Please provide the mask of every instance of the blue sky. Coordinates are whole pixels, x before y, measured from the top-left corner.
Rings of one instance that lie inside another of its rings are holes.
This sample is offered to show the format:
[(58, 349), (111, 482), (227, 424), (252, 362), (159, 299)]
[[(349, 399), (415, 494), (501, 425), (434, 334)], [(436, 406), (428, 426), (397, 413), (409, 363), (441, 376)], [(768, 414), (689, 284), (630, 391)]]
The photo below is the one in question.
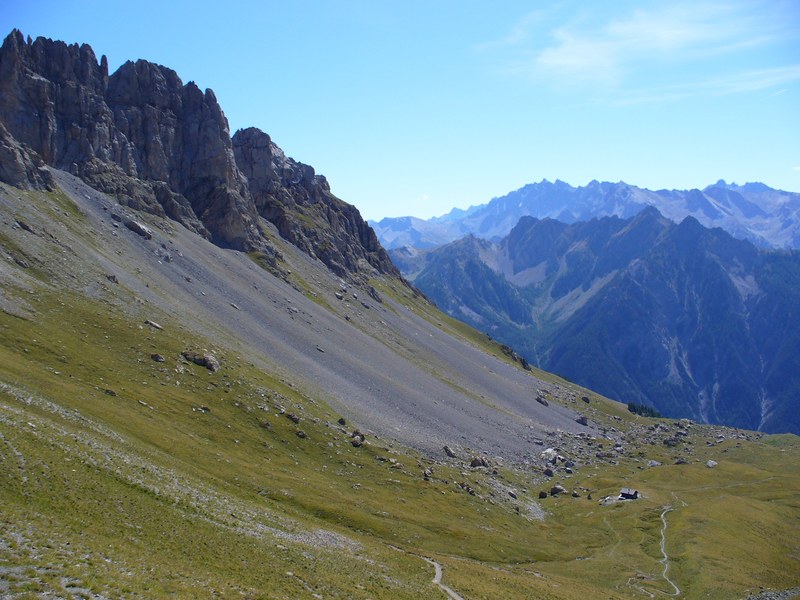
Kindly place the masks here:
[(294, 159), (310, 164), (329, 179), (333, 193), (358, 207), (366, 219), (406, 215), (428, 217), (482, 203), (533, 181), (561, 179), (577, 187), (593, 179), (625, 182), (654, 189), (703, 187), (721, 178), (734, 182), (760, 181), (777, 188), (800, 192), (800, 1), (707, 0), (647, 2), (412, 0), (294, 0), (220, 3), (142, 0), (135, 2), (0, 0), (0, 31), (4, 35), (17, 26), (24, 34), (91, 44), (98, 56), (106, 54), (112, 70), (128, 59), (144, 58), (175, 69), (183, 81), (214, 89), (233, 131), (250, 125), (263, 129)]

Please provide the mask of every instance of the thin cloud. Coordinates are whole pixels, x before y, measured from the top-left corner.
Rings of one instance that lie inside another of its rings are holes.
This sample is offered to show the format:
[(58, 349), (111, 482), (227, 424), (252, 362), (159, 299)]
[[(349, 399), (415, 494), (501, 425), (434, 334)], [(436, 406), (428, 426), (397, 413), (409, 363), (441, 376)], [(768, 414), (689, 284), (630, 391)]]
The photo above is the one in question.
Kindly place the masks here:
[[(655, 87), (645, 90), (630, 90), (619, 96), (614, 103), (618, 105), (627, 105), (671, 101), (679, 100), (696, 96), (719, 97), (734, 94), (753, 92), (773, 88), (777, 86), (800, 82), (800, 64), (783, 67), (737, 72), (704, 80), (669, 86)], [(788, 89), (783, 89), (767, 97), (771, 97), (784, 93)]]
[(475, 50), (484, 51), (495, 49), (518, 46), (529, 41), (531, 34), (535, 27), (541, 23), (546, 17), (547, 13), (543, 10), (535, 10), (525, 15), (517, 21), (506, 35), (499, 39), (481, 43), (475, 46)]
[[(647, 10), (639, 10), (614, 18), (598, 19), (596, 15), (574, 13), (565, 21), (562, 13), (560, 24), (544, 27), (556, 18), (555, 14), (531, 13), (520, 20), (503, 40), (496, 42), (493, 48), (508, 50), (504, 69), (507, 73), (549, 83), (555, 87), (578, 88), (601, 86), (601, 93), (613, 94), (633, 91), (645, 81), (658, 81), (660, 75), (682, 88), (669, 92), (678, 96), (707, 86), (675, 81), (682, 66), (734, 54), (751, 48), (784, 42), (796, 33), (789, 31), (784, 21), (770, 13), (766, 16), (752, 4), (711, 2), (699, 3), (675, 2)], [(725, 93), (762, 88), (770, 69), (761, 72), (751, 71), (728, 76), (715, 84)], [(796, 76), (777, 73), (782, 70), (794, 71), (795, 67), (775, 68), (775, 79), (793, 81)], [(641, 90), (636, 95), (645, 96)]]

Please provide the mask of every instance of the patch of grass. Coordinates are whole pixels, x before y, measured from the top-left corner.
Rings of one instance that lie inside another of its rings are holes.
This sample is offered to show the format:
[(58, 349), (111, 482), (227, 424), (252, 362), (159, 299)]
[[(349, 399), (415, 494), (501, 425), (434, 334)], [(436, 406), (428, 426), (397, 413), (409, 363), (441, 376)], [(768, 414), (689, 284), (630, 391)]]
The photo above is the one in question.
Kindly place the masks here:
[[(581, 466), (562, 482), (582, 496), (539, 499), (536, 494), (550, 484), (526, 465), (471, 470), (459, 461), (439, 462), (375, 437), (356, 449), (349, 434), (358, 422), (343, 428), (325, 400), (302, 393), (302, 373), (286, 376), (262, 371), (241, 357), (233, 341), (204, 339), (181, 328), (153, 307), (143, 308), (42, 289), (35, 294), (4, 289), (8, 299), (20, 294), (34, 311), (30, 320), (0, 313), (0, 551), (1, 564), (23, 567), (9, 576), (14, 594), (62, 593), (68, 584), (108, 596), (198, 596), (416, 598), (441, 594), (431, 583), (434, 570), (417, 555), (432, 556), (445, 567), (444, 581), (466, 597), (616, 598), (670, 591), (661, 575), (661, 512), (669, 505), (666, 547), (670, 558), (670, 574), (688, 597), (734, 597), (767, 581), (771, 587), (796, 586), (796, 561), (799, 554), (800, 447), (795, 436), (769, 436), (758, 442), (730, 439), (718, 444), (710, 428), (692, 426), (684, 444), (693, 449), (692, 465), (673, 465), (677, 450), (626, 439), (626, 452), (615, 461)], [(670, 423), (629, 414), (624, 406), (561, 382), (583, 410), (618, 431), (640, 424)], [(418, 311), (432, 322), (503, 358), (502, 350), (490, 339), (447, 319), (407, 289), (384, 283), (381, 293)], [(180, 357), (187, 349), (207, 349), (215, 354), (223, 367), (215, 374)], [(641, 490), (642, 500), (600, 506), (599, 498), (616, 495), (623, 485)], [(542, 522), (525, 516), (525, 504), (537, 502), (548, 513)], [(662, 461), (663, 467), (645, 468), (648, 458)], [(502, 487), (515, 488), (518, 498), (512, 501)], [(160, 322), (162, 331), (145, 324), (145, 318)], [(709, 458), (720, 463), (712, 470), (704, 465)], [(475, 496), (457, 484), (469, 484)]]

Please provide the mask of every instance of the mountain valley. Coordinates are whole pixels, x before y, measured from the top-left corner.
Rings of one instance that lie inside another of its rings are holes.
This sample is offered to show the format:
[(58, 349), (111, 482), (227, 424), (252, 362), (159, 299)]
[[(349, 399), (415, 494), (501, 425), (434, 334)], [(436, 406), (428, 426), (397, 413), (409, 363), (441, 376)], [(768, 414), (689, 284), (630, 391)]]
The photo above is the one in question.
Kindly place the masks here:
[[(0, 596), (12, 598), (651, 598), (660, 595), (713, 598), (789, 598), (800, 592), (797, 562), (800, 551), (800, 443), (797, 436), (633, 414), (621, 403), (530, 365), (508, 347), (446, 315), (403, 277), (356, 208), (334, 196), (326, 179), (283, 153), (265, 132), (248, 128), (231, 134), (216, 97), (147, 60), (126, 63), (114, 74), (89, 46), (25, 37), (14, 30), (0, 52)], [(502, 318), (519, 325), (532, 298), (495, 273), (514, 272), (518, 283), (563, 285), (566, 302), (539, 307), (560, 316), (576, 315), (593, 300), (570, 291), (605, 293), (599, 281), (626, 270), (644, 238), (687, 248), (688, 239), (714, 252), (700, 267), (708, 278), (735, 262), (741, 292), (785, 283), (748, 269), (767, 264), (783, 273), (796, 271), (763, 258), (753, 247), (689, 223), (682, 230), (651, 212), (640, 218), (641, 236), (621, 235), (639, 227), (613, 218), (595, 243), (621, 242), (618, 263), (563, 270), (554, 252), (569, 226), (531, 219), (520, 225), (551, 229), (539, 263), (473, 238), (457, 242), (484, 259), (468, 263), (482, 274), (483, 296), (507, 297)], [(785, 313), (782, 304), (758, 304), (762, 321)], [(759, 351), (792, 356), (777, 335)], [(539, 240), (518, 226), (517, 248)], [(575, 281), (546, 278), (549, 264)], [(589, 236), (575, 259), (588, 257)], [(631, 268), (630, 296), (640, 281)]]
[(720, 229), (707, 230), (689, 216), (677, 226), (651, 207), (628, 219), (609, 217), (568, 225), (554, 220), (523, 217), (510, 234), (496, 245), (473, 236), (432, 251), (392, 250), (392, 256), (406, 275), (442, 309), (511, 346), (533, 363), (626, 403), (651, 406), (666, 415), (776, 432), (800, 432), (797, 416), (797, 316), (800, 257), (792, 251), (760, 251), (747, 242), (736, 240)]

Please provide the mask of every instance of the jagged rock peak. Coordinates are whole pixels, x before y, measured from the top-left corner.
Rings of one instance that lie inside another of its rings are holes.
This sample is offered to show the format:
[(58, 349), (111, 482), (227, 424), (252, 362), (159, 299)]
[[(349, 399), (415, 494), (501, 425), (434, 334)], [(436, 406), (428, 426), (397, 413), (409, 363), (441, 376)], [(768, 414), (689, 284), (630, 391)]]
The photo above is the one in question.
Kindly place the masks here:
[(253, 127), (237, 131), (233, 138), (233, 147), (238, 167), (248, 179), (250, 190), (259, 214), (274, 224), (282, 236), (308, 253), (320, 259), (332, 270), (341, 276), (373, 269), (383, 273), (400, 276), (384, 249), (380, 245), (372, 228), (365, 222), (356, 208), (333, 195), (325, 178), (316, 174), (313, 168), (288, 157), (263, 131)]
[(355, 208), (332, 195), (327, 181), (309, 166), (288, 158), (266, 133), (254, 128), (243, 129), (232, 140), (228, 122), (212, 90), (202, 91), (192, 80), (185, 85), (174, 70), (145, 60), (128, 61), (110, 76), (105, 56), (99, 63), (91, 47), (41, 38), (26, 41), (19, 30), (12, 31), (0, 49), (0, 124), (5, 125), (0, 141), (0, 152), (9, 159), (9, 166), (0, 171), (3, 180), (14, 185), (46, 186), (41, 163), (71, 172), (99, 190), (115, 196), (122, 204), (174, 219), (219, 245), (244, 250), (262, 250), (273, 257), (276, 253), (257, 226), (260, 216), (274, 223), (284, 237), (343, 276), (374, 270), (399, 275), (372, 231)]

